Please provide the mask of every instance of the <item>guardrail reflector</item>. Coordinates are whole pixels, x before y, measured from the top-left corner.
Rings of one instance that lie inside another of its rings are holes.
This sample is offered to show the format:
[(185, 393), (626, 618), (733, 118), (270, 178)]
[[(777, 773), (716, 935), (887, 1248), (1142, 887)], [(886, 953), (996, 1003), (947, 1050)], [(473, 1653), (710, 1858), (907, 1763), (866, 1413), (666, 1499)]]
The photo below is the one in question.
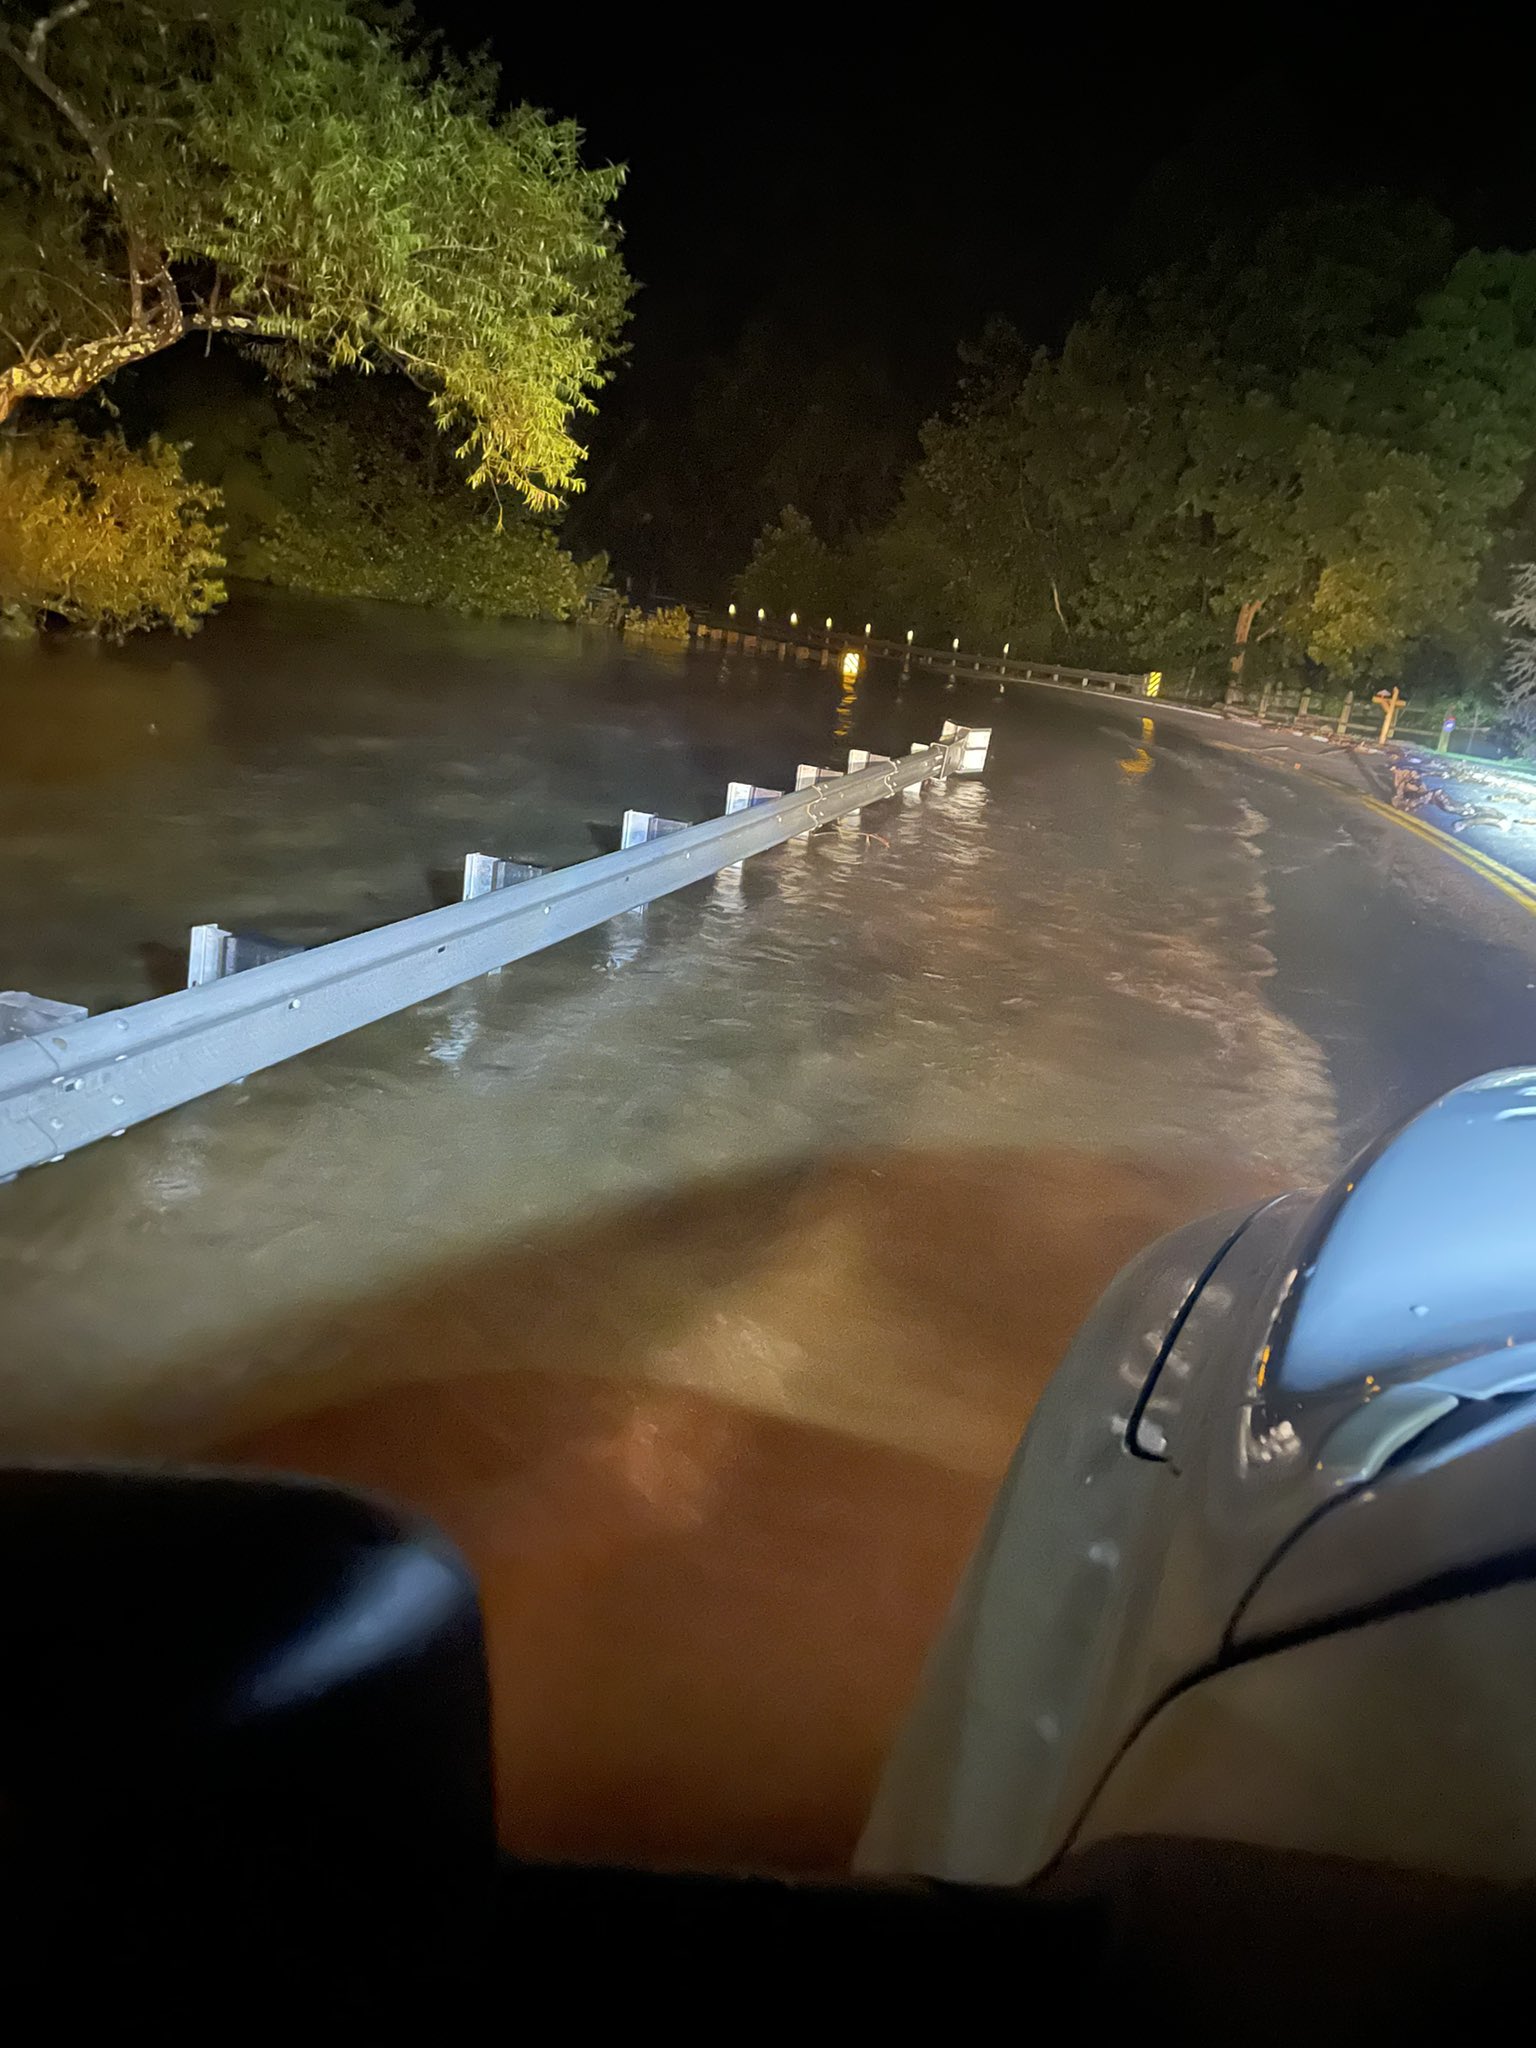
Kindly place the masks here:
[(949, 743), (951, 747), (951, 772), (962, 774), (980, 774), (985, 767), (992, 735), (992, 728), (967, 728), (946, 720), (941, 736), (941, 743)]

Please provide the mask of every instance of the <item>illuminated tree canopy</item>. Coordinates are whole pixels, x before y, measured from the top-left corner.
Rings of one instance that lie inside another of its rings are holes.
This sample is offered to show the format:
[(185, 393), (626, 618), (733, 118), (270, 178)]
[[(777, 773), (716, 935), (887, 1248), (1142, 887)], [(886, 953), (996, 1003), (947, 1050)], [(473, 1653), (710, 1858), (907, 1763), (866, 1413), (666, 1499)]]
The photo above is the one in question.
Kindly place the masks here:
[(629, 289), (609, 211), (623, 173), (582, 166), (577, 126), (522, 106), (500, 110), (495, 72), (411, 33), (402, 14), (330, 0), (70, 0), (41, 13), (6, 2), (0, 27), (0, 421), (28, 400), (71, 400), (190, 334), (228, 334), (260, 348), (276, 372), (391, 365), (419, 382), (477, 484), (506, 485), (540, 508), (580, 485), (574, 416), (590, 408), (623, 320)]
[[(1103, 298), (1054, 351), (1028, 352), (1009, 329), (993, 329), (969, 355), (955, 406), (929, 427), (895, 515), (863, 548), (871, 580), (859, 600), (898, 627), (1139, 668), (1205, 663), (1209, 673), (1251, 643), (1287, 669), (1313, 668), (1349, 681), (1394, 673), (1415, 647), (1471, 630), (1484, 568), (1530, 476), (1536, 449), (1536, 256), (1452, 251), (1446, 224), (1428, 210), (1370, 198), (1280, 215), (1253, 244), (1221, 249), (1122, 298)], [(817, 536), (780, 527), (766, 532), (741, 587), (750, 600), (805, 576)]]

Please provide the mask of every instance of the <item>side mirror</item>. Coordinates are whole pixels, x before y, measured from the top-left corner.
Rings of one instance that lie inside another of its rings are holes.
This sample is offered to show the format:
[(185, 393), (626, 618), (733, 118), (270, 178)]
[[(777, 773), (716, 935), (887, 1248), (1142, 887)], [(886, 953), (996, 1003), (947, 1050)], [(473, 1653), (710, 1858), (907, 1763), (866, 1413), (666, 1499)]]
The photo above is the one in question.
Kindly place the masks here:
[(88, 1979), (109, 1988), (117, 2010), (155, 2012), (190, 1981), (214, 1979), (270, 1997), (289, 1984), (310, 2000), (318, 1986), (386, 2002), (463, 1965), (480, 1943), (496, 1880), (486, 1681), (475, 1587), (463, 1562), (437, 1531), (336, 1487), (277, 1477), (44, 1467), (0, 1472), (0, 1873), (11, 1983), (28, 1979), (56, 2000), (59, 1986)]

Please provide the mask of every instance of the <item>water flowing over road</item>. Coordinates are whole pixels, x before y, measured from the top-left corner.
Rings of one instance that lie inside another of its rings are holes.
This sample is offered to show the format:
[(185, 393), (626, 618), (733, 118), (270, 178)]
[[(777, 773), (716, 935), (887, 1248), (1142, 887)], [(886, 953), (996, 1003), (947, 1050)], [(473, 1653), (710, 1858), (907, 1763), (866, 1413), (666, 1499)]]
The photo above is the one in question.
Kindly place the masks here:
[(1139, 707), (877, 672), (857, 683), (771, 660), (642, 651), (574, 630), (477, 626), (385, 608), (245, 599), (188, 645), (0, 647), (0, 984), (107, 1009), (174, 985), (188, 925), (207, 919), (311, 942), (429, 908), (473, 849), (560, 866), (609, 847), (626, 804), (693, 819), (719, 811), (728, 778), (785, 787), (799, 759), (839, 764), (850, 743), (894, 753), (951, 718), (996, 727), (987, 775), (895, 802), (0, 1189), (0, 1425), (11, 1450), (219, 1454), (325, 1469), (417, 1499), (444, 1519), (486, 1575), (508, 1839), (536, 1847), (835, 1863), (854, 1829), (875, 1757), (1028, 1405), (1097, 1287), (1138, 1242), (1205, 1206), (1330, 1174), (1348, 1151), (1442, 1087), (1536, 1048), (1536, 926), (1525, 912), (1390, 822)]

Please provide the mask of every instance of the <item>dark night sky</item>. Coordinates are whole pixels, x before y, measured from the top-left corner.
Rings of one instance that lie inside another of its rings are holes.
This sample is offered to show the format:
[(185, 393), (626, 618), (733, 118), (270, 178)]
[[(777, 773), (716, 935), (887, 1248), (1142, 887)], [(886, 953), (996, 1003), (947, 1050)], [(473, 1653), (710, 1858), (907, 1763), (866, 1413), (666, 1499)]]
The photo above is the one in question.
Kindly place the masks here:
[[(1033, 344), (1057, 341), (1102, 285), (1125, 284), (1206, 247), (1217, 228), (1250, 221), (1319, 187), (1377, 185), (1438, 203), (1467, 244), (1536, 246), (1535, 92), (1489, 14), (1409, 4), (1366, 23), (1357, 8), (1230, 6), (1219, 21), (1166, 7), (923, 11), (924, 33), (902, 36), (903, 13), (739, 9), (671, 17), (655, 10), (597, 26), (475, 0), (421, 0), (417, 11), (465, 47), (489, 41), (509, 95), (579, 120), (590, 160), (627, 163), (630, 179), (619, 205), (630, 271), (640, 282), (626, 359), (587, 427), (589, 490), (571, 504), (566, 535), (575, 547), (604, 547), (639, 589), (723, 590), (767, 517), (794, 501), (831, 535), (880, 514), (918, 450), (918, 426), (952, 397), (959, 345), (1001, 313)], [(826, 451), (819, 484), (804, 469), (783, 487), (762, 448), (720, 464), (715, 426), (705, 429), (703, 473), (688, 463), (688, 422), (717, 360), (749, 325), (765, 332), (783, 377), (771, 402), (757, 388), (740, 419), (770, 410)], [(869, 381), (863, 396), (817, 403), (846, 371), (856, 361)], [(874, 428), (899, 452), (894, 467), (858, 437)]]
[(631, 179), (621, 206), (631, 268), (646, 287), (632, 334), (638, 356), (687, 332), (700, 341), (724, 338), (759, 309), (812, 330), (835, 322), (925, 375), (992, 311), (1005, 311), (1041, 340), (1058, 332), (1109, 274), (1163, 237), (1176, 249), (1203, 194), (1256, 203), (1291, 179), (1382, 183), (1439, 200), (1470, 239), (1536, 244), (1536, 167), (1529, 77), (1488, 16), (1470, 8), (1398, 7), (1367, 23), (1347, 7), (1235, 8), (1220, 26), (1182, 26), (1175, 8), (1104, 8), (1060, 9), (954, 12), (947, 33), (901, 38), (898, 12), (849, 18), (829, 9), (639, 15), (607, 33), (583, 20), (530, 27), (530, 10), (456, 0), (424, 0), (418, 11), (462, 42), (490, 40), (511, 93), (582, 121), (591, 158), (628, 162)]

